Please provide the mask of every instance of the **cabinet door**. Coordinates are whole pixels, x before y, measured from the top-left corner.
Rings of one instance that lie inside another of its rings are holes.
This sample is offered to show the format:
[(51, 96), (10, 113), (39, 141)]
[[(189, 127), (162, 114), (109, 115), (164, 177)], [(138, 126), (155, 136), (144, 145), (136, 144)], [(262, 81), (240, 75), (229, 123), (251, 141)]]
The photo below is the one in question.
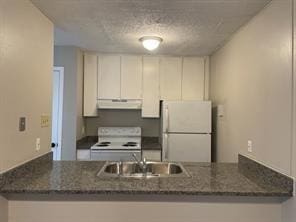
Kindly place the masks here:
[(121, 59), (121, 98), (124, 99), (141, 99), (142, 97), (142, 57), (140, 56), (122, 56)]
[(84, 57), (84, 100), (83, 115), (86, 116), (97, 116), (97, 109), (96, 105), (97, 101), (97, 56), (92, 54), (86, 54), (85, 52)]
[(204, 58), (188, 57), (187, 58), (183, 58), (183, 64), (182, 85), (182, 99), (185, 100), (204, 100), (204, 95), (205, 71)]
[(157, 57), (143, 57), (143, 92), (142, 113), (142, 117), (153, 118), (158, 118), (159, 116), (159, 108), (160, 104), (159, 99), (160, 98), (159, 93), (159, 58)]
[(174, 57), (164, 57), (160, 59), (160, 94), (161, 100), (181, 100), (181, 91), (182, 69), (182, 58)]
[(78, 160), (82, 161), (86, 161), (90, 160), (90, 149), (77, 149), (77, 160), (80, 161)]
[(99, 62), (98, 83), (98, 98), (101, 99), (120, 99), (120, 56), (109, 55), (99, 56)]

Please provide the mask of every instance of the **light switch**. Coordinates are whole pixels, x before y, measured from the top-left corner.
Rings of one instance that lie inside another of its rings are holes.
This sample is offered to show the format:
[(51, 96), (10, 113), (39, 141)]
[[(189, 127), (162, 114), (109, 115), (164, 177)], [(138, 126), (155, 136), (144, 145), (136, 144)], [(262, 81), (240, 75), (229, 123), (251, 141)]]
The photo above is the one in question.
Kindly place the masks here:
[(39, 151), (41, 147), (40, 142), (40, 138), (36, 138), (36, 146), (35, 147), (36, 151)]
[(222, 117), (224, 117), (224, 105), (218, 105), (217, 108), (217, 116), (221, 118)]
[(20, 132), (25, 131), (26, 127), (26, 118), (24, 117), (20, 117), (19, 122), (19, 131), (22, 131)]
[(50, 117), (47, 115), (41, 115), (41, 127), (49, 127)]
[(250, 140), (247, 141), (248, 152), (251, 153), (253, 152), (253, 142)]

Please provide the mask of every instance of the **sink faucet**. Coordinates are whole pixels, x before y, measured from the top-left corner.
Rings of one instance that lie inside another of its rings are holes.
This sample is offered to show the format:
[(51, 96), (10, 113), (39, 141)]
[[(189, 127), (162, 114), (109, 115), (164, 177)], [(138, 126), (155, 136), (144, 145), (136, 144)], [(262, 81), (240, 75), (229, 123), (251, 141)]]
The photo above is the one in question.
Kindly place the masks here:
[(147, 165), (145, 157), (144, 156), (143, 160), (139, 160), (136, 155), (136, 154), (133, 153), (132, 156), (137, 163), (137, 165), (138, 163), (141, 169), (142, 169), (143, 173), (147, 173)]

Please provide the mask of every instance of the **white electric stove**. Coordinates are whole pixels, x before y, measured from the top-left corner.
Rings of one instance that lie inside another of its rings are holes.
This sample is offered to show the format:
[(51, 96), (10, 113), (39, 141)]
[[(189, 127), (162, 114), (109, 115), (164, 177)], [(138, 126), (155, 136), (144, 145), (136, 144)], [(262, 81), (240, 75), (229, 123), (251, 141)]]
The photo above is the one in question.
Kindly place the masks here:
[(98, 142), (91, 147), (91, 160), (114, 161), (130, 161), (134, 160), (131, 154), (135, 154), (141, 160), (141, 127), (98, 127)]

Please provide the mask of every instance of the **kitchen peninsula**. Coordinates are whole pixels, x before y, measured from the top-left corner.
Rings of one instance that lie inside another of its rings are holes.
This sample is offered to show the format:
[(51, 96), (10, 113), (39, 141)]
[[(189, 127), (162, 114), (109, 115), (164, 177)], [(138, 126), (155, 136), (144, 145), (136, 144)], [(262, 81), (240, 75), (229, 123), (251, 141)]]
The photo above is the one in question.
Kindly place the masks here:
[(180, 195), (209, 196), (246, 196), (269, 197), (287, 197), (292, 196), (293, 188), (293, 181), (289, 178), (265, 167), (257, 163), (246, 157), (239, 155), (239, 164), (231, 163), (184, 163), (182, 164), (188, 173), (188, 177), (167, 177), (145, 178), (132, 178), (97, 176), (97, 174), (102, 168), (105, 163), (104, 161), (51, 161), (51, 153), (42, 157), (5, 174), (0, 191), (3, 195), (8, 195), (8, 199), (10, 194), (126, 194), (137, 195), (135, 194)]

